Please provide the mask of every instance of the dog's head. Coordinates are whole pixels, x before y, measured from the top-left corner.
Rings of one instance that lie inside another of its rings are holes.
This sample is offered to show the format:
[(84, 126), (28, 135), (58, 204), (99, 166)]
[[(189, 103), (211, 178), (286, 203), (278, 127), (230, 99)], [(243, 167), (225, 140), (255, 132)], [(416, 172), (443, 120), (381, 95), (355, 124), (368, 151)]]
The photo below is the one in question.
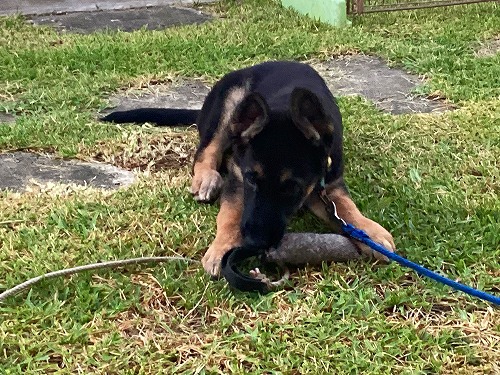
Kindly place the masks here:
[(262, 96), (255, 93), (249, 94), (236, 106), (230, 121), (231, 131), (235, 139), (233, 152), (242, 176), (244, 195), (241, 229), (244, 245), (263, 249), (277, 246), (283, 237), (289, 217), (300, 208), (320, 179), (324, 177), (329, 152), (332, 144), (334, 128), (333, 119), (328, 116), (320, 99), (313, 93), (305, 89), (297, 88), (292, 92), (288, 110), (277, 112), (272, 111)]

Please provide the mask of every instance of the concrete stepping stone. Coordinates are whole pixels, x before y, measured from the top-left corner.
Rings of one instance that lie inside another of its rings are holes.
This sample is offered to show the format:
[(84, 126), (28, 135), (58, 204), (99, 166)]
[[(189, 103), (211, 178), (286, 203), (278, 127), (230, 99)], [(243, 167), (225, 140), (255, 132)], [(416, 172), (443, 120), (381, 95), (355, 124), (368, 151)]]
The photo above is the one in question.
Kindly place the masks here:
[(133, 173), (110, 165), (95, 163), (90, 163), (73, 160), (69, 160), (57, 159), (49, 156), (36, 154), (27, 152), (13, 152), (9, 153), (0, 154), (0, 190), (7, 189), (20, 192), (24, 191), (28, 185), (34, 181), (41, 184), (50, 183), (62, 183), (79, 185), (107, 189), (115, 189), (129, 185), (134, 182), (135, 178)]
[(189, 81), (185, 80), (169, 85), (163, 84), (150, 86), (146, 89), (130, 91), (123, 95), (116, 95), (110, 98), (111, 107), (100, 114), (101, 115), (114, 111), (119, 111), (135, 109), (144, 107), (161, 108), (176, 108), (201, 109), (204, 100), (210, 91), (210, 87), (200, 81), (193, 80)]
[(81, 12), (61, 14), (38, 15), (30, 17), (32, 22), (37, 25), (47, 25), (52, 26), (59, 30), (64, 31), (86, 34), (101, 30), (119, 30), (128, 32), (145, 28), (148, 30), (161, 30), (173, 26), (204, 23), (213, 17), (191, 8), (164, 6), (159, 6), (147, 8), (137, 8), (122, 10), (107, 10), (87, 12)]
[(314, 65), (326, 81), (334, 95), (339, 96), (360, 95), (371, 101), (381, 110), (395, 114), (442, 112), (452, 109), (451, 105), (442, 100), (432, 100), (418, 96), (413, 93), (417, 86), (421, 85), (425, 82), (417, 76), (396, 68), (390, 68), (381, 58), (362, 55), (354, 55), (352, 56), (344, 56)]
[(114, 0), (46, 0), (0, 0), (0, 15), (11, 15), (15, 14), (34, 15), (77, 12), (119, 9), (143, 8), (147, 7), (171, 5), (186, 5), (196, 3), (207, 3), (214, 0), (122, 0), (118, 1)]

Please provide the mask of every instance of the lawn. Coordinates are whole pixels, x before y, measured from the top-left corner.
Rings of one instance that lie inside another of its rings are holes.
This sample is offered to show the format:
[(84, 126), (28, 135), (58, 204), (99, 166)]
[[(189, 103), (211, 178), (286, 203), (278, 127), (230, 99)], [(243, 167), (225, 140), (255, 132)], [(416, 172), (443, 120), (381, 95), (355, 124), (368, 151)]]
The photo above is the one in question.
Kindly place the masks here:
[[(115, 193), (87, 188), (45, 186), (22, 194), (0, 192), (0, 291), (42, 273), (86, 263), (146, 255), (181, 255), (199, 260), (214, 236), (217, 206), (196, 204), (187, 191), (190, 169), (184, 162), (167, 169), (154, 167), (166, 147), (192, 154), (196, 143), (195, 130), (113, 126), (96, 121), (96, 112), (106, 106), (109, 94), (184, 77), (196, 77), (210, 83), (232, 69), (269, 59), (320, 60), (343, 54), (363, 53), (378, 55), (395, 65), (428, 78), (427, 83), (417, 90), (422, 95), (445, 98), (457, 108), (442, 114), (389, 115), (359, 97), (342, 97), (339, 102), (345, 121), (346, 179), (361, 210), (393, 232), (399, 251), (413, 260), (470, 285), (500, 295), (500, 54), (478, 57), (475, 51), (500, 35), (500, 7), (497, 3), (355, 17), (352, 28), (339, 30), (302, 17), (269, 1), (249, 0), (242, 3), (231, 1), (204, 7), (220, 17), (214, 22), (159, 31), (113, 32), (88, 35), (59, 34), (49, 28), (33, 27), (17, 17), (0, 18), (0, 110), (16, 113), (15, 125), (0, 125), (0, 151), (20, 149), (41, 150), (65, 157), (114, 161), (117, 165), (134, 166), (149, 158), (152, 164), (138, 172), (138, 183)], [(223, 281), (211, 281), (198, 264), (174, 261), (168, 264), (89, 273), (41, 283), (29, 292), (7, 300), (0, 308), (0, 374), (150, 374), (155, 373), (354, 374), (500, 374), (500, 309), (427, 280), (395, 264), (384, 266), (362, 261), (296, 270), (287, 288), (265, 296), (232, 292)], [(290, 224), (291, 231), (326, 231), (310, 214), (302, 214)]]

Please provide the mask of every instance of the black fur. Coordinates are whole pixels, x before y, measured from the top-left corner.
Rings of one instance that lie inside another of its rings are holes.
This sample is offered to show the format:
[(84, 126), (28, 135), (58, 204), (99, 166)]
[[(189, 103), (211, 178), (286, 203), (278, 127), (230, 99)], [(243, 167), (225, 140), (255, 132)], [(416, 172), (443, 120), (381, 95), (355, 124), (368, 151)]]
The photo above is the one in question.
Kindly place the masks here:
[[(263, 63), (227, 74), (214, 86), (206, 98), (201, 111), (146, 109), (113, 113), (103, 118), (104, 121), (125, 122), (153, 122), (159, 125), (191, 124), (195, 117), (200, 137), (200, 141), (195, 158), (195, 163), (217, 134), (225, 133), (221, 144), (222, 164), (218, 170), (226, 172), (222, 195), (227, 199), (243, 194), (243, 212), (240, 226), (244, 245), (265, 248), (277, 245), (283, 236), (288, 218), (305, 203), (311, 187), (321, 182), (338, 184), (346, 190), (343, 180), (342, 133), (341, 115), (335, 100), (324, 81), (316, 71), (306, 64), (284, 61)], [(247, 90), (245, 97), (229, 114), (225, 112), (230, 94), (236, 87)], [(243, 182), (227, 164), (232, 161), (243, 176)], [(230, 125), (223, 128), (222, 121), (227, 116), (231, 117)], [(331, 158), (331, 164), (327, 166), (327, 158)]]
[(147, 108), (141, 108), (139, 109), (113, 112), (101, 118), (101, 121), (120, 123), (143, 123), (148, 122), (153, 123), (159, 126), (165, 126), (188, 125), (195, 124), (200, 111), (199, 110), (181, 109), (148, 108)]

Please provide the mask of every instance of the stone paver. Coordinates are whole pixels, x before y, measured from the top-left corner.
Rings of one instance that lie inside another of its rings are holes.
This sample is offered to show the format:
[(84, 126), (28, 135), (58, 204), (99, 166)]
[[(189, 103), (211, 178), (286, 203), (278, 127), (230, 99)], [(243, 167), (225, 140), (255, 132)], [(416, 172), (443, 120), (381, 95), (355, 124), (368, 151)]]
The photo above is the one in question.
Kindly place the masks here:
[(135, 178), (133, 173), (105, 164), (81, 162), (73, 160), (64, 160), (26, 152), (15, 152), (0, 154), (0, 189), (7, 189), (17, 191), (24, 191), (26, 186), (33, 180), (39, 183), (55, 182), (70, 183), (86, 186), (91, 186), (99, 188), (114, 189), (129, 185), (134, 182)]
[(111, 108), (101, 113), (105, 114), (112, 111), (118, 111), (127, 110), (145, 107), (160, 108), (178, 108), (201, 109), (204, 100), (211, 88), (200, 81), (192, 80), (190, 81), (182, 81), (168, 85), (155, 85), (143, 90), (136, 90), (133, 92), (129, 92), (124, 95), (117, 95), (110, 98)]
[(127, 9), (132, 8), (140, 8), (156, 6), (175, 5), (191, 5), (194, 3), (204, 3), (214, 1), (212, 0), (122, 0), (118, 1), (114, 0), (0, 0), (0, 15), (7, 15), (20, 13), (26, 15), (34, 15), (90, 11)]
[(197, 10), (190, 8), (184, 8), (168, 6), (159, 6), (151, 8), (138, 8), (123, 10), (108, 10), (89, 12), (81, 12), (73, 13), (32, 16), (31, 20), (34, 24), (54, 26), (57, 29), (66, 31), (86, 34), (101, 30), (119, 30), (128, 32), (145, 28), (149, 30), (159, 30), (174, 26), (190, 24), (197, 24), (208, 21), (211, 17)]
[(379, 109), (395, 114), (442, 112), (451, 109), (451, 106), (440, 100), (431, 100), (416, 96), (413, 92), (417, 86), (425, 83), (420, 77), (408, 73), (400, 69), (390, 67), (380, 58), (362, 55), (346, 56), (314, 65), (326, 81), (332, 92), (337, 96), (360, 95), (375, 103)]

